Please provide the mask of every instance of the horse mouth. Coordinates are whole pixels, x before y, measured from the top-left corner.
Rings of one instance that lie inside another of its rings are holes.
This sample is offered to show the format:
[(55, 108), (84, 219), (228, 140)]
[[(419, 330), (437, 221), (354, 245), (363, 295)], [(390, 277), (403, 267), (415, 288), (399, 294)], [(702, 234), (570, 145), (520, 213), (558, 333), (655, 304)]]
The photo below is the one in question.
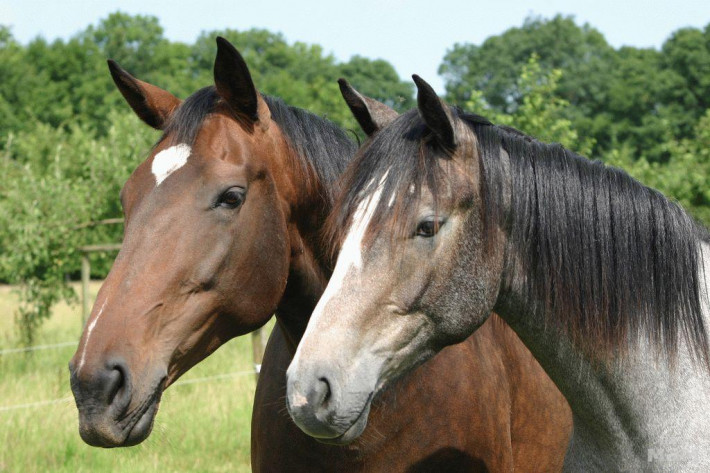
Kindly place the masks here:
[(315, 438), (321, 443), (333, 445), (347, 445), (353, 442), (361, 436), (367, 425), (369, 414), (371, 408), (373, 395), (375, 393), (371, 393), (368, 397), (360, 413), (347, 430), (339, 436), (332, 438)]
[(164, 382), (160, 381), (154, 393), (124, 418), (119, 424), (126, 422), (123, 431), (127, 433), (123, 444), (117, 445), (123, 447), (137, 445), (146, 439), (151, 433), (159, 406), (163, 390), (162, 386)]

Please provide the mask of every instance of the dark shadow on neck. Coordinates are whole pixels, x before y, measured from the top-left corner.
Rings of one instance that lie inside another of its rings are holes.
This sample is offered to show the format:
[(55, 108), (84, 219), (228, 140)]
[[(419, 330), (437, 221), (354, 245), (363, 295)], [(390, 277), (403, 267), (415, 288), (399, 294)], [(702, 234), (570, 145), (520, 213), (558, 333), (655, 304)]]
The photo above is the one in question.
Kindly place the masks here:
[(442, 472), (453, 473), (484, 472), (489, 471), (481, 459), (475, 458), (467, 453), (454, 448), (443, 448), (416, 463), (407, 469), (407, 473), (427, 473)]

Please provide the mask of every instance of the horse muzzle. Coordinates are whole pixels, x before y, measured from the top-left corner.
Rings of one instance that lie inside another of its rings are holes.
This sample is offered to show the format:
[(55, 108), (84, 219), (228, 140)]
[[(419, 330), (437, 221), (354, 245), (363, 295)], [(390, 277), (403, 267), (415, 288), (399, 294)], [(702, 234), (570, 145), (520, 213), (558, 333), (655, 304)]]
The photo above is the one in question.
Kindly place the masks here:
[(165, 375), (153, 377), (157, 380), (150, 384), (153, 388), (139, 390), (134, 388), (133, 378), (125, 361), (120, 358), (114, 358), (89, 370), (87, 365), (83, 370), (76, 370), (72, 362), (69, 366), (71, 386), (79, 413), (79, 431), (82, 439), (89, 445), (108, 448), (135, 445), (146, 439), (150, 434), (163, 390)]
[(288, 373), (287, 394), (287, 408), (296, 425), (305, 433), (324, 443), (341, 445), (350, 443), (359, 437), (366, 427), (373, 394), (373, 390), (367, 389), (354, 391), (350, 385), (346, 395), (336, 373), (327, 374), (325, 366), (321, 369), (305, 369), (295, 375)]

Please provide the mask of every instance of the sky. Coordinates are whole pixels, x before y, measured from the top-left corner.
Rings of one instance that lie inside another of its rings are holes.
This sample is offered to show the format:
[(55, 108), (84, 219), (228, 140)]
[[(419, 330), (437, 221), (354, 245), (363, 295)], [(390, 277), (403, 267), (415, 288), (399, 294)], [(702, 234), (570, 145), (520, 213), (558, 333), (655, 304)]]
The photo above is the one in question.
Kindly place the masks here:
[(318, 44), (342, 62), (354, 55), (384, 59), (392, 63), (403, 80), (415, 72), (432, 84), (438, 92), (443, 93), (443, 82), (436, 72), (446, 52), (456, 43), (481, 44), (486, 38), (522, 24), (526, 17), (533, 15), (548, 18), (558, 13), (574, 16), (578, 24), (588, 23), (600, 31), (612, 46), (659, 47), (675, 29), (688, 26), (701, 28), (710, 23), (710, 0), (598, 0), (594, 1), (550, 0), (543, 1), (493, 0), (478, 2), (471, 0), (389, 0), (335, 1), (293, 0), (289, 1), (243, 0), (124, 0), (120, 1), (90, 0), (0, 0), (0, 24), (11, 25), (13, 36), (23, 44), (38, 36), (51, 40), (58, 38), (66, 39), (117, 10), (132, 14), (146, 14), (158, 17), (167, 39), (192, 43), (201, 32), (229, 28), (241, 30), (255, 27), (283, 33), (289, 42), (299, 41)]

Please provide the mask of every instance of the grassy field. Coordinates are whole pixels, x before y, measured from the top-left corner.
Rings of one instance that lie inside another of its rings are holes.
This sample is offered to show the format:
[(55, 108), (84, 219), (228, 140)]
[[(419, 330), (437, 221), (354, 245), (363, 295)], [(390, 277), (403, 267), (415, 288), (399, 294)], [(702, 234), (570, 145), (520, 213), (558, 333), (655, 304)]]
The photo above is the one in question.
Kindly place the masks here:
[[(55, 349), (36, 351), (31, 354), (16, 353), (0, 355), (0, 472), (95, 472), (99, 471), (152, 472), (194, 471), (199, 472), (249, 472), (250, 422), (255, 383), (253, 374), (242, 374), (230, 377), (207, 380), (196, 379), (227, 373), (248, 371), (252, 368), (250, 337), (242, 337), (228, 343), (181, 378), (195, 381), (170, 387), (164, 394), (153, 432), (147, 441), (136, 447), (108, 450), (89, 447), (79, 438), (77, 411), (70, 391), (67, 364), (76, 349), (74, 345)], [(49, 344), (78, 340), (80, 333), (80, 308), (60, 305), (38, 334), (36, 344)], [(17, 300), (9, 287), (0, 287), (0, 350), (16, 347), (18, 343), (13, 318)], [(16, 408), (20, 405), (58, 399), (54, 404)], [(92, 284), (94, 294), (100, 285)]]

